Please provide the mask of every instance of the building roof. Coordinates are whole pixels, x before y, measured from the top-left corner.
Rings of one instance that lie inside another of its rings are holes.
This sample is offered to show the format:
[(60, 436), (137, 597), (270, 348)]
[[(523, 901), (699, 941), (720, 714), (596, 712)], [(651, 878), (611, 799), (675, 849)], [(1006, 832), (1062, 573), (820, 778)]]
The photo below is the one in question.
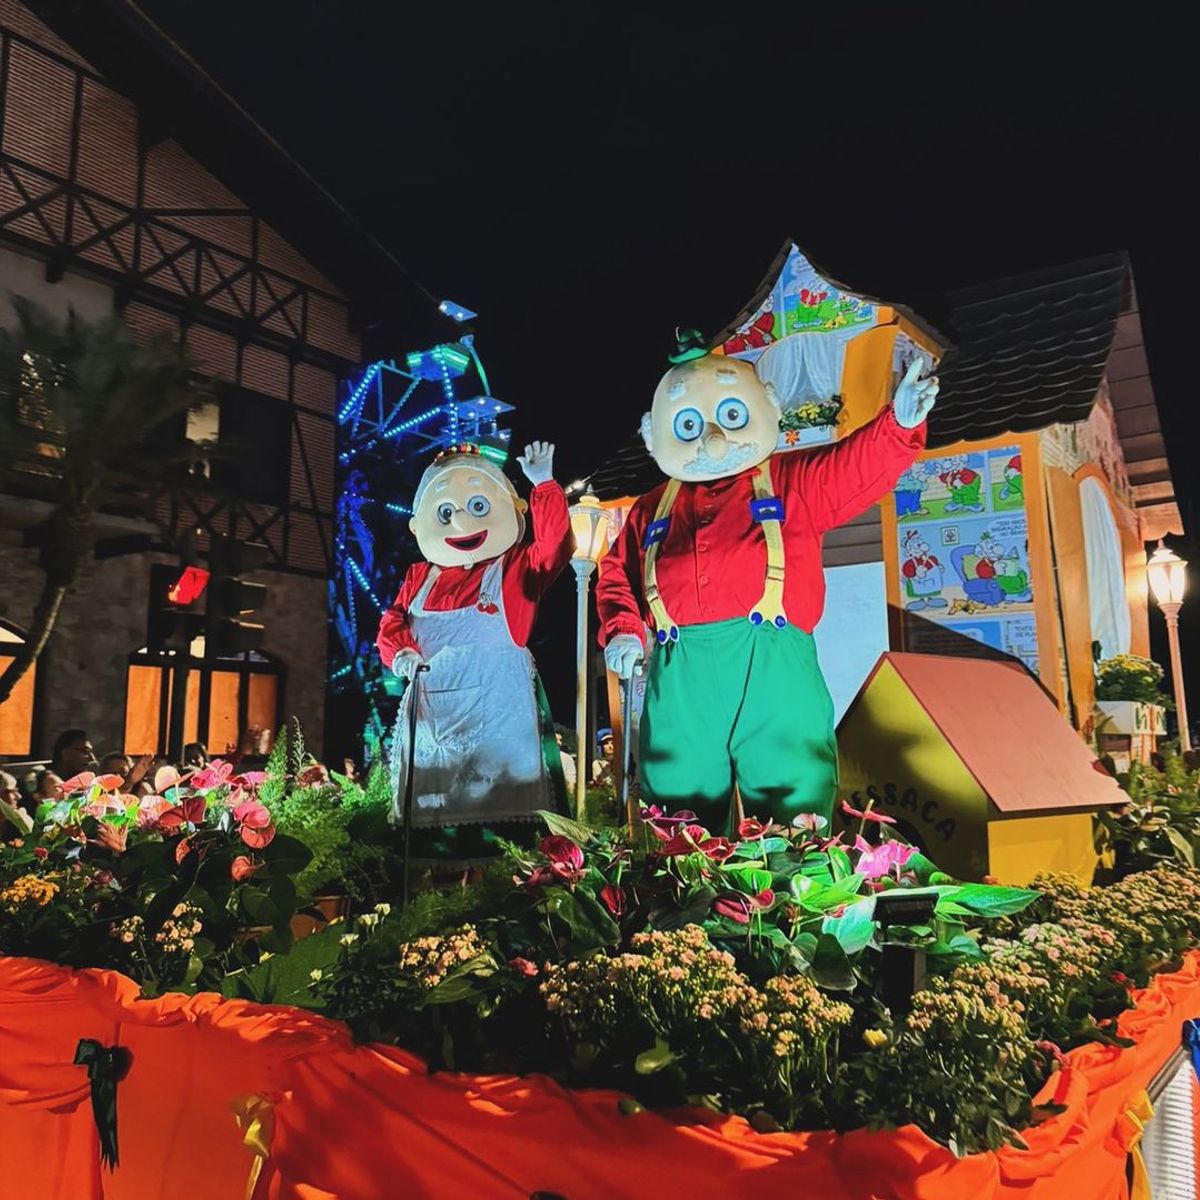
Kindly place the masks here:
[(172, 138), (304, 255), (349, 298), (358, 324), (368, 324), (385, 316), (419, 345), (422, 338), (444, 336), (447, 322), (436, 313), (436, 301), (408, 272), (395, 255), (375, 237), (177, 43), (132, 0), (22, 0), (45, 24), (80, 54), (110, 84), (136, 103), (152, 137)]
[(861, 691), (868, 689), (875, 674), (886, 663), (892, 666), (996, 808), (1005, 814), (1094, 809), (1129, 802), (1126, 796), (1035, 679), (1021, 664), (948, 656), (891, 652), (883, 654)]

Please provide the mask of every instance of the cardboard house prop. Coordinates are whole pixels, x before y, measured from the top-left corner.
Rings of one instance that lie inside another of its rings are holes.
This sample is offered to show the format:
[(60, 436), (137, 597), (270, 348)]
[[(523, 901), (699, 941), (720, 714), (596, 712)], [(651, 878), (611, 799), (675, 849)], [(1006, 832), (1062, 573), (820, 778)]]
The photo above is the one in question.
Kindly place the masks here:
[(876, 810), (895, 818), (897, 830), (946, 871), (958, 877), (977, 880), (987, 874), (1011, 885), (1027, 884), (1039, 871), (1067, 871), (1089, 884), (1096, 864), (1092, 832), (1092, 813), (1128, 800), (1033, 676), (1021, 664), (947, 656), (893, 652), (882, 655), (838, 727), (840, 798), (859, 809), (872, 800)]

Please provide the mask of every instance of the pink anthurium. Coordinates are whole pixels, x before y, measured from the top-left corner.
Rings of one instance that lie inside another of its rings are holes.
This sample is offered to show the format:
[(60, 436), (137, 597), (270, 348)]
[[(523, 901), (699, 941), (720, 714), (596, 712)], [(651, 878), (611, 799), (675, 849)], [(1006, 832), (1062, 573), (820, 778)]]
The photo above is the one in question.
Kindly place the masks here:
[(61, 788), (61, 794), (65, 796), (89, 789), (98, 776), (89, 770), (79, 773), (62, 783)]

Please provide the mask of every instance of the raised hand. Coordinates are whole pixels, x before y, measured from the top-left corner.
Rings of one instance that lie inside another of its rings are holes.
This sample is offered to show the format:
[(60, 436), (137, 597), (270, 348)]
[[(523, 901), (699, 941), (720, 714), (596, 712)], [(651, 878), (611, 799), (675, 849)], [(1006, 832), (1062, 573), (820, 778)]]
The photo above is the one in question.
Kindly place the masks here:
[(915, 428), (925, 421), (935, 402), (940, 383), (935, 375), (925, 379), (919, 379), (924, 363), (923, 357), (917, 356), (912, 362), (897, 387), (892, 402), (893, 410), (897, 423), (907, 429)]
[(536, 485), (550, 481), (553, 476), (553, 459), (555, 447), (551, 442), (535, 441), (525, 447), (524, 454), (518, 457), (517, 461), (521, 467), (526, 477), (532, 484)]

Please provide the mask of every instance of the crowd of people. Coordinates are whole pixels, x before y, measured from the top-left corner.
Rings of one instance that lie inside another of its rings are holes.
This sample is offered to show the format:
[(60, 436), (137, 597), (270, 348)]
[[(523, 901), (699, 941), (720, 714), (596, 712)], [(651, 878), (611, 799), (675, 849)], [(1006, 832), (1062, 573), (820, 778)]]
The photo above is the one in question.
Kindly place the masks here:
[[(87, 771), (121, 777), (120, 792), (140, 797), (152, 794), (154, 777), (161, 767), (171, 765), (183, 770), (201, 769), (209, 763), (208, 751), (202, 743), (192, 741), (183, 748), (182, 762), (174, 763), (165, 755), (131, 755), (122, 750), (112, 750), (98, 758), (92, 740), (85, 730), (69, 729), (60, 734), (54, 744), (50, 761), (25, 770), (18, 776), (0, 768), (0, 802), (32, 815), (41, 803), (61, 798), (64, 783)], [(0, 808), (0, 840), (17, 835), (12, 823)]]

